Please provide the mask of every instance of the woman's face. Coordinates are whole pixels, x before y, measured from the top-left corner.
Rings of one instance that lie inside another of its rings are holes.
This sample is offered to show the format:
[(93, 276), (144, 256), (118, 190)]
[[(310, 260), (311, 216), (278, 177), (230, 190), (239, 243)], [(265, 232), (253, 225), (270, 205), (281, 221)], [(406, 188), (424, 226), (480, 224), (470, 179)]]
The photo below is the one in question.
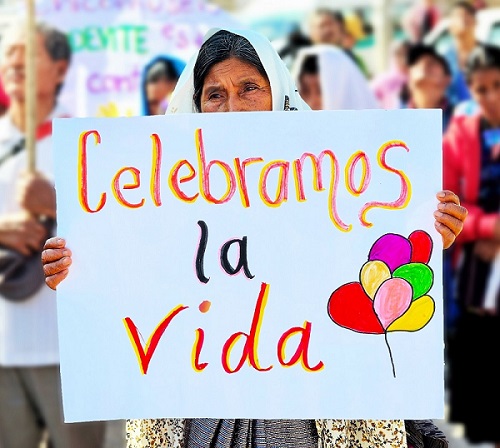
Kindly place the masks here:
[(454, 36), (460, 37), (468, 34), (473, 36), (476, 24), (476, 20), (473, 14), (470, 13), (466, 8), (458, 6), (453, 9), (450, 14), (449, 17), (450, 22), (449, 27), (450, 33)]
[(269, 81), (252, 65), (235, 58), (231, 58), (214, 65), (209, 71), (204, 81), (201, 97), (201, 112), (225, 112), (248, 111), (272, 111), (272, 100), (271, 89)]
[(310, 107), (314, 110), (322, 110), (322, 95), (319, 74), (304, 73), (300, 76), (299, 87), (299, 94)]
[(496, 68), (486, 68), (488, 69), (479, 70), (472, 74), (469, 85), (470, 90), (473, 97), (478, 104), (485, 118), (493, 125), (500, 126), (500, 69)]

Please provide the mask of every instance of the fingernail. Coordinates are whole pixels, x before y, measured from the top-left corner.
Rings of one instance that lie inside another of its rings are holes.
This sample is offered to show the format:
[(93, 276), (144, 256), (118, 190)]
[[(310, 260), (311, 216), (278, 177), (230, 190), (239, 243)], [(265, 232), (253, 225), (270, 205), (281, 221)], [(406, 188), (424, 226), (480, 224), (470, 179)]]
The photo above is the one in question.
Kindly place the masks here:
[(438, 205), (438, 209), (442, 210), (445, 209), (446, 205), (443, 203), (439, 203)]
[(443, 213), (439, 212), (440, 211), (435, 211), (434, 214), (435, 217), (439, 217), (438, 218), (443, 216)]
[(65, 259), (64, 257), (62, 261), (64, 265), (69, 265), (71, 263), (71, 259), (66, 257)]
[(69, 256), (70, 254), (69, 250), (65, 249), (62, 254), (64, 255), (62, 256)]
[(440, 191), (437, 195), (437, 196), (442, 198), (446, 197), (446, 194), (442, 191)]

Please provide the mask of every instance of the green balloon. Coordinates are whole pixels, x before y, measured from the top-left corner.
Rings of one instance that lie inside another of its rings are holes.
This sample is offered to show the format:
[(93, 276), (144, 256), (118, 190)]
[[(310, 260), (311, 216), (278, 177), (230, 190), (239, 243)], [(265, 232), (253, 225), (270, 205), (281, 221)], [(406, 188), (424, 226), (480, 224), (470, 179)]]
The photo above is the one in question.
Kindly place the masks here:
[(415, 300), (428, 293), (432, 286), (433, 282), (433, 272), (427, 264), (421, 263), (407, 263), (397, 268), (393, 273), (393, 277), (396, 277), (404, 279), (409, 282), (413, 290), (412, 300)]

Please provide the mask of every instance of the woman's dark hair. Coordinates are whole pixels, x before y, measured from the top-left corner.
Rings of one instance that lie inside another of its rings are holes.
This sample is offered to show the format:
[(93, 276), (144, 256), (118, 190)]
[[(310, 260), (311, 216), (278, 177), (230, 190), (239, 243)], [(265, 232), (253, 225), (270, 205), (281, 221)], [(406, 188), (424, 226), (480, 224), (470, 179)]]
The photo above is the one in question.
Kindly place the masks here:
[(302, 64), (300, 68), (300, 73), (299, 78), (307, 74), (315, 75), (319, 73), (319, 69), (318, 56), (316, 55), (309, 55), (304, 58), (304, 59)]
[(314, 11), (314, 15), (326, 15), (333, 19), (336, 22), (343, 28), (346, 24), (344, 15), (341, 11), (335, 10), (325, 7), (319, 7)]
[(160, 59), (152, 64), (147, 70), (146, 79), (146, 83), (155, 83), (161, 80), (172, 81), (176, 82), (178, 80), (179, 76), (175, 68), (173, 63), (169, 60), (165, 59)]
[(470, 82), (472, 76), (475, 72), (486, 69), (496, 69), (500, 70), (500, 48), (492, 45), (480, 43), (474, 48), (467, 59), (465, 67), (465, 73), (467, 82)]
[(454, 2), (451, 8), (452, 11), (457, 9), (461, 9), (465, 10), (468, 14), (474, 17), (476, 16), (476, 9), (472, 3), (468, 1), (464, 0), (461, 0)]
[(193, 99), (196, 110), (201, 112), (201, 95), (205, 79), (208, 73), (213, 66), (230, 58), (236, 58), (255, 67), (266, 80), (269, 80), (266, 72), (256, 51), (249, 41), (244, 37), (225, 30), (221, 30), (216, 33), (207, 40), (201, 47), (193, 69), (194, 85), (194, 92)]
[[(69, 39), (67, 34), (51, 25), (43, 21), (41, 21), (36, 24), (36, 29), (43, 37), (46, 49), (50, 57), (54, 61), (58, 61), (62, 60), (67, 62), (69, 66), (71, 60), (72, 52)], [(56, 86), (55, 94), (58, 96), (63, 86), (62, 82)]]

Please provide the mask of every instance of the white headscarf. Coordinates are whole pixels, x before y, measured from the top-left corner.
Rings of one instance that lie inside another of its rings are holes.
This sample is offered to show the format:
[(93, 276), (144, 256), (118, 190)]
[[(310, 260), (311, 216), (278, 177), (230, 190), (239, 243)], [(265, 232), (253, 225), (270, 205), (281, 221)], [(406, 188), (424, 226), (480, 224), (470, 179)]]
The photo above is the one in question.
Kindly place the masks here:
[[(252, 45), (256, 51), (268, 76), (270, 82), (272, 97), (272, 103), (273, 111), (283, 111), (285, 103), (285, 95), (289, 100), (289, 108), (301, 110), (309, 110), (310, 108), (300, 96), (295, 85), (288, 69), (268, 39), (264, 36), (256, 32), (250, 31), (232, 30), (228, 30), (233, 33), (245, 37)], [(194, 89), (193, 74), (194, 65), (198, 56), (198, 51), (189, 61), (181, 75), (178, 81), (169, 103), (166, 113), (192, 113), (196, 112), (193, 100)], [(207, 32), (204, 38), (204, 42), (217, 32), (221, 30), (220, 28), (213, 28)]]
[(292, 68), (293, 79), (298, 86), (299, 84), (299, 75), (305, 58), (310, 55), (316, 55), (318, 58), (318, 64), (322, 96), (323, 110), (362, 109), (368, 109), (381, 108), (365, 77), (352, 59), (343, 50), (332, 45), (320, 44), (308, 47), (301, 48), (298, 52)]

